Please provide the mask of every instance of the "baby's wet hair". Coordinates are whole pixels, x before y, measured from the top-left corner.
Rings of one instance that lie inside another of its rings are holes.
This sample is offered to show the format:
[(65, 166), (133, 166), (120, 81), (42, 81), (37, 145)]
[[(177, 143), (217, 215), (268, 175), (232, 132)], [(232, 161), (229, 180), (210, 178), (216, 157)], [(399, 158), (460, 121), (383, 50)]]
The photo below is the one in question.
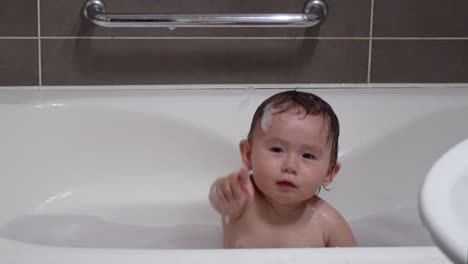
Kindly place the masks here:
[[(272, 115), (283, 113), (296, 108), (299, 114), (304, 109), (304, 118), (308, 115), (322, 115), (328, 127), (327, 143), (331, 143), (331, 151), (330, 164), (329, 168), (333, 169), (336, 164), (338, 155), (338, 140), (340, 131), (338, 118), (330, 105), (318, 96), (311, 93), (308, 93), (295, 90), (291, 90), (279, 93), (278, 93), (268, 98), (259, 105), (253, 117), (250, 129), (248, 134), (247, 141), (252, 145), (254, 130), (260, 122), (262, 129), (266, 129), (269, 124), (269, 117)], [(266, 119), (264, 119), (264, 115), (268, 115)]]

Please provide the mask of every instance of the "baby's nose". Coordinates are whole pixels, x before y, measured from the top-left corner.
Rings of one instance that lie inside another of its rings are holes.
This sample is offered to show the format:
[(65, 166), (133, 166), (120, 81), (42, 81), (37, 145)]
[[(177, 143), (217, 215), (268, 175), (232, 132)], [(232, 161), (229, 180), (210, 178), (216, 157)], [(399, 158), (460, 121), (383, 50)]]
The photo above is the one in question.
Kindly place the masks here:
[(289, 167), (285, 167), (283, 170), (283, 172), (289, 174), (296, 175), (296, 170), (293, 168)]
[(285, 173), (296, 175), (297, 173), (297, 168), (296, 161), (293, 155), (288, 155), (284, 161), (282, 167), (282, 172)]

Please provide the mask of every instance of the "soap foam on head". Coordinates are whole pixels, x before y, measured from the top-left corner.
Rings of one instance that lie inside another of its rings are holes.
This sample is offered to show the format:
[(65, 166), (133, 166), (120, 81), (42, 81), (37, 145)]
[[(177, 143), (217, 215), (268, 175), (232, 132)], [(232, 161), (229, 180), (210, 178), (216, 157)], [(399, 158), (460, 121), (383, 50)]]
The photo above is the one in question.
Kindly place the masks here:
[(264, 133), (265, 132), (266, 132), (270, 126), (271, 125), (271, 121), (273, 110), (273, 106), (272, 104), (268, 104), (264, 109), (264, 113), (261, 120), (261, 127)]

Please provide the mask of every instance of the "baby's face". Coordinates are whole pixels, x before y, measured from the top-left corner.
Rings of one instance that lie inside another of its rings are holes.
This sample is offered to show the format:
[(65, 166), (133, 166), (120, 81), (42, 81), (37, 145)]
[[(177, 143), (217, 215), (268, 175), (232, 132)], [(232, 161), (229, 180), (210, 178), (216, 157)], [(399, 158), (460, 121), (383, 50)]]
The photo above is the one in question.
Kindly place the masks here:
[(327, 142), (328, 128), (322, 115), (308, 115), (304, 117), (303, 111), (298, 113), (296, 108), (287, 112), (272, 115), (267, 127), (256, 126), (253, 136), (253, 143), (251, 151), (251, 161), (255, 182), (264, 195), (278, 203), (287, 204), (303, 201), (312, 197), (322, 184), (327, 184), (327, 173), (329, 168), (331, 148), (331, 143)]

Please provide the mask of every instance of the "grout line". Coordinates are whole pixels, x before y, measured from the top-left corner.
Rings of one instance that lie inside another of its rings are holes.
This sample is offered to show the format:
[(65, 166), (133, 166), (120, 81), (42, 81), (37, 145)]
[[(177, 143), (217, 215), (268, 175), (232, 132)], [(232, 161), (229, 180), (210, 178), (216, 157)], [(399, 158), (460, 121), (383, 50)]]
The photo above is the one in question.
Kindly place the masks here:
[(468, 37), (373, 37), (373, 39), (378, 40), (468, 40)]
[(368, 61), (367, 84), (368, 83), (370, 83), (371, 79), (371, 70), (372, 58), (373, 40), (373, 27), (374, 9), (374, 0), (371, 1), (370, 23), (369, 42)]
[(41, 90), (46, 91), (65, 90), (69, 91), (106, 90), (228, 90), (251, 89), (333, 89), (382, 89), (386, 88), (397, 89), (414, 88), (429, 89), (468, 88), (468, 83), (394, 83), (375, 83), (371, 84), (365, 83), (341, 84), (337, 83), (321, 84), (313, 83), (309, 84), (301, 83), (297, 83), (293, 84), (213, 84), (202, 84), (182, 85), (178, 84), (168, 85), (93, 85), (87, 86), (73, 85), (51, 86), (43, 86)]
[[(143, 39), (187, 39), (189, 40), (194, 39), (214, 39), (212, 40), (221, 39), (247, 39), (265, 39), (294, 40), (307, 39), (311, 39), (338, 40), (370, 40), (371, 37), (160, 37), (126, 36), (120, 37), (98, 36), (51, 36), (43, 37), (45, 36), (33, 37), (11, 36), (0, 36), (0, 40), (6, 40), (13, 39), (17, 40), (26, 39), (113, 39), (117, 40), (122, 39), (136, 39), (134, 40)], [(373, 40), (422, 40), (420, 41), (428, 40), (448, 40), (446, 41), (455, 40), (468, 40), (468, 37), (372, 37), (372, 41)]]
[(42, 85), (42, 57), (41, 38), (41, 20), (40, 0), (37, 0), (37, 13), (38, 19), (37, 17), (38, 27), (38, 71), (39, 77), (38, 75), (39, 85), (39, 89)]
[(110, 36), (94, 37), (90, 36), (72, 37), (68, 37), (51, 36), (47, 37), (42, 37), (42, 39), (211, 39), (215, 40), (220, 39), (292, 39), (290, 40), (299, 39), (320, 39), (345, 40), (347, 39), (366, 40), (370, 38), (366, 37), (195, 37), (152, 37), (124, 36), (120, 37)]
[(322, 90), (363, 89), (442, 89), (468, 89), (468, 83), (370, 83), (349, 83), (345, 84), (341, 83), (299, 83), (279, 84), (201, 84), (183, 85), (179, 84), (153, 85), (90, 85), (86, 86), (80, 85), (52, 85), (39, 87), (35, 86), (0, 86), (0, 93), (3, 91), (106, 91), (110, 90), (119, 91), (124, 90), (128, 91), (151, 90), (164, 90), (168, 91), (179, 90), (231, 90), (254, 89), (268, 90), (271, 89), (318, 89)]
[(13, 36), (2, 36), (4, 37), (0, 37), (0, 39), (10, 40), (11, 39), (19, 40), (26, 39), (38, 39), (38, 37), (29, 37)]

